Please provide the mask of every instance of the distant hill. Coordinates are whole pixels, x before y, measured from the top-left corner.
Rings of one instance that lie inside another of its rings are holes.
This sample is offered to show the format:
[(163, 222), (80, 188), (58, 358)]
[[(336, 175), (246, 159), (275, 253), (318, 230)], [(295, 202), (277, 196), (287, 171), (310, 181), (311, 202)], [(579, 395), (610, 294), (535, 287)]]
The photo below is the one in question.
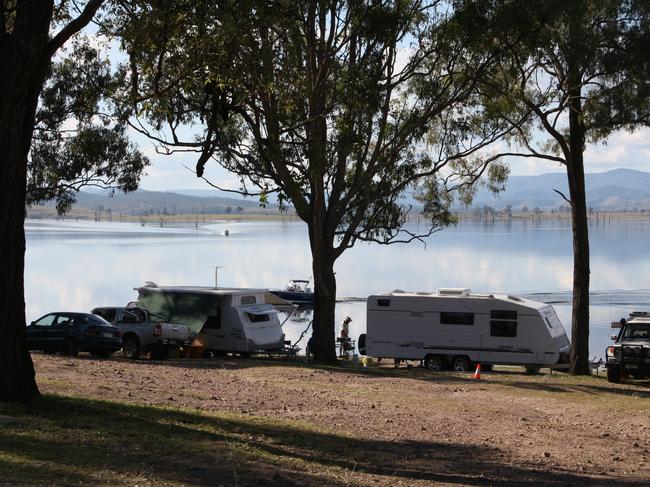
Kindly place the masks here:
[[(255, 198), (245, 198), (237, 195), (225, 196), (231, 194), (212, 190), (192, 190), (148, 191), (143, 189), (127, 194), (117, 192), (112, 196), (106, 191), (83, 191), (78, 194), (78, 200), (73, 209), (119, 213), (126, 215), (169, 214), (216, 214), (246, 212), (277, 212), (277, 205), (272, 202), (264, 210)], [(617, 169), (606, 172), (586, 174), (587, 205), (597, 210), (650, 210), (650, 172), (645, 172), (626, 169)], [(505, 191), (496, 196), (483, 189), (479, 190), (471, 206), (475, 208), (487, 205), (499, 210), (505, 208), (509, 205), (515, 210), (540, 208), (546, 212), (565, 204), (564, 200), (553, 190), (557, 189), (569, 196), (565, 173), (550, 173), (536, 176), (511, 176), (507, 181)], [(406, 196), (404, 202), (419, 206), (410, 196)], [(44, 207), (54, 207), (51, 202)]]
[[(650, 209), (650, 172), (646, 172), (626, 169), (617, 169), (601, 173), (585, 174), (587, 205), (597, 210), (617, 210)], [(496, 209), (503, 209), (509, 205), (516, 210), (527, 207), (531, 210), (536, 207), (546, 211), (565, 204), (564, 200), (553, 189), (559, 190), (568, 197), (568, 189), (566, 174), (562, 173), (550, 173), (536, 176), (511, 176), (506, 183), (506, 189), (496, 197), (484, 189), (479, 190), (471, 207), (491, 206)]]
[[(106, 191), (96, 192), (81, 191), (77, 195), (77, 202), (73, 205), (72, 210), (110, 211), (116, 214), (121, 213), (127, 215), (170, 214), (210, 214), (264, 212), (277, 210), (274, 205), (267, 205), (266, 209), (260, 207), (259, 202), (252, 199), (240, 199), (221, 197), (203, 197), (186, 195), (170, 192), (149, 191), (141, 189), (127, 194), (116, 192), (112, 195)], [(42, 206), (53, 207), (54, 203), (48, 203)]]

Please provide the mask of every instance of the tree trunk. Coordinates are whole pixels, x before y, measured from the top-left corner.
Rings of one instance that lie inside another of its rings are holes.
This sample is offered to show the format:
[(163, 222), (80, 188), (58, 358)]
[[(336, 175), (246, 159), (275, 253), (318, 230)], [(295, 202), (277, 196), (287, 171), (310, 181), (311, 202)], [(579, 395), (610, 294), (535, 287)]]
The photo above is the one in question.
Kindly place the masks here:
[(326, 252), (319, 253), (312, 250), (312, 261), (314, 281), (314, 312), (313, 327), (316, 346), (314, 360), (319, 363), (336, 364), (337, 360), (335, 345), (335, 325), (336, 287), (336, 280), (333, 268), (334, 261), (326, 255)]
[[(0, 104), (0, 153), (2, 160), (0, 164), (0, 225), (3, 236), (0, 240), (0, 316), (0, 401), (27, 401), (38, 394), (31, 357), (26, 346), (25, 330), (24, 269), (25, 240), (24, 231), (26, 168), (25, 162), (27, 155), (25, 148), (25, 115), (16, 110), (8, 110), (9, 107), (17, 108), (15, 103), (9, 102), (3, 94)], [(31, 130), (27, 139), (27, 149), (31, 138)]]
[(585, 375), (590, 373), (589, 364), (589, 287), (590, 279), (588, 226), (584, 171), (585, 128), (582, 119), (582, 102), (581, 95), (582, 77), (581, 58), (583, 38), (582, 30), (584, 10), (578, 1), (570, 8), (569, 29), (569, 40), (570, 50), (568, 60), (568, 76), (569, 140), (570, 156), (567, 160), (567, 175), (570, 194), (574, 260), (573, 281), (572, 330), (572, 345), (570, 359), (570, 370), (572, 374)]
[(570, 360), (571, 373), (578, 375), (585, 375), (590, 373), (589, 364), (589, 299), (590, 273), (590, 257), (588, 233), (588, 224), (582, 151), (573, 156), (567, 172), (571, 197), (571, 212), (574, 262), (573, 277), (572, 334), (572, 344)]
[(0, 227), (2, 234), (0, 241), (0, 338), (0, 401), (28, 401), (38, 394), (33, 364), (26, 345), (26, 334), (24, 288), (25, 235), (24, 231), (26, 178), (28, 157), (35, 120), (35, 113), (47, 66), (42, 57), (47, 42), (53, 3), (49, 1), (19, 3), (13, 30), (0, 37), (0, 145)]
[(335, 345), (335, 316), (336, 294), (336, 280), (334, 270), (333, 233), (326, 231), (324, 193), (317, 193), (313, 209), (313, 221), (308, 223), (311, 250), (312, 254), (312, 269), (314, 280), (314, 306), (313, 333), (315, 344), (314, 360), (319, 363), (336, 364), (337, 360)]

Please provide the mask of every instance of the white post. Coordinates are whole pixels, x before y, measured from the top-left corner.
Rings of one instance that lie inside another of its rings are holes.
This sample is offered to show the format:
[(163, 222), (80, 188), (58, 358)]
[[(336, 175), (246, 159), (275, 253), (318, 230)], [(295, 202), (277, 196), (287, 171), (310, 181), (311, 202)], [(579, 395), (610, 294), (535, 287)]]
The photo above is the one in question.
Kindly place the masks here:
[(215, 266), (215, 289), (218, 289), (218, 269), (223, 268), (219, 266)]

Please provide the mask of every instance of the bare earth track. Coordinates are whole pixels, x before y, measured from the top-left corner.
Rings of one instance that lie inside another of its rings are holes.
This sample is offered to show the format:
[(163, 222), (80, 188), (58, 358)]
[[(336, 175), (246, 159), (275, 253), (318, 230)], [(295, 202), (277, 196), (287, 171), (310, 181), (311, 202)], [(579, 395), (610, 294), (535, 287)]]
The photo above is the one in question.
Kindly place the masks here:
[[(124, 359), (97, 360), (81, 356), (77, 358), (33, 354), (42, 393), (124, 402), (135, 405), (162, 406), (186, 413), (216, 415), (225, 423), (239, 424), (232, 434), (246, 435), (246, 444), (259, 453), (259, 462), (252, 461), (234, 480), (223, 481), (223, 485), (546, 485), (650, 485), (650, 389), (647, 383), (612, 385), (602, 378), (579, 378), (560, 374), (529, 376), (516, 372), (484, 373), (481, 381), (472, 380), (471, 374), (443, 373), (382, 367), (372, 369), (311, 367), (301, 362), (250, 360), (210, 360), (128, 361)], [(215, 481), (216, 467), (198, 462), (188, 471), (181, 471), (172, 484), (183, 485), (221, 484)], [(167, 482), (152, 470), (147, 478), (163, 486)], [(293, 459), (288, 462), (277, 461), (278, 455)], [(286, 425), (281, 430), (268, 424)]]

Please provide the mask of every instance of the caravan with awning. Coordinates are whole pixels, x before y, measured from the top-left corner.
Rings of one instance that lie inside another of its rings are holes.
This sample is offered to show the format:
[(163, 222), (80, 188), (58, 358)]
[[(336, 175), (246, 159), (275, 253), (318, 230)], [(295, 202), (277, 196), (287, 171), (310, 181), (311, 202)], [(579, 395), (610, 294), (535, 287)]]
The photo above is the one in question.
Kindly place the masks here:
[(174, 322), (187, 324), (196, 335), (193, 344), (205, 347), (209, 351), (220, 352), (249, 353), (262, 351), (281, 350), (285, 344), (285, 338), (278, 315), (278, 311), (274, 305), (267, 303), (268, 290), (262, 289), (232, 288), (216, 288), (192, 286), (157, 286), (152, 282), (143, 287), (135, 288), (139, 293), (138, 306), (163, 315)]

